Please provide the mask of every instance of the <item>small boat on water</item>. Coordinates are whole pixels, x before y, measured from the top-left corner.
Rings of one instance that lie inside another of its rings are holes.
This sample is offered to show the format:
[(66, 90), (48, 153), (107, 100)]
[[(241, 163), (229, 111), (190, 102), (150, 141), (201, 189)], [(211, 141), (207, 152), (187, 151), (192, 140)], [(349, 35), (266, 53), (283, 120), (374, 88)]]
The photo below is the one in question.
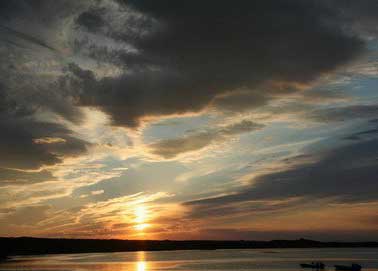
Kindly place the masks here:
[(310, 264), (303, 263), (299, 265), (303, 268), (319, 269), (323, 269), (325, 268), (325, 264), (321, 262), (313, 262)]
[(360, 271), (362, 267), (360, 266), (362, 265), (357, 264), (353, 264), (351, 265), (335, 265), (335, 270), (350, 271)]

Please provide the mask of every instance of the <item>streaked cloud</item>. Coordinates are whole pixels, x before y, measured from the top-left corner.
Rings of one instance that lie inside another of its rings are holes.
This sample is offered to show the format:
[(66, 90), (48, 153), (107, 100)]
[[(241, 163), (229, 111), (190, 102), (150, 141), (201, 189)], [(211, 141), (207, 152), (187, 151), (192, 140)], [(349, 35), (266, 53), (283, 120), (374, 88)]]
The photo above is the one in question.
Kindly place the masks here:
[(193, 132), (182, 138), (172, 139), (168, 139), (153, 143), (149, 147), (152, 153), (160, 156), (167, 159), (172, 158), (180, 154), (200, 150), (208, 146), (217, 142), (221, 142), (226, 140), (230, 137), (240, 134), (246, 133), (261, 129), (265, 126), (264, 125), (252, 122), (253, 121), (243, 120), (243, 121), (223, 127), (215, 128), (202, 131)]

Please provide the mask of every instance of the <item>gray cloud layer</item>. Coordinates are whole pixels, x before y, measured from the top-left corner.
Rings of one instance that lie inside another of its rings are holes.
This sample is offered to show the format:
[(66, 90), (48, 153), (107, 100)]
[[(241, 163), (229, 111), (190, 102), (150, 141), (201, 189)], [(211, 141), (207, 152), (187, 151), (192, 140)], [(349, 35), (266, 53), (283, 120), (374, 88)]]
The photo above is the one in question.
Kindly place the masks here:
[[(182, 3), (167, 0), (159, 3), (147, 0), (140, 1), (119, 1), (146, 16), (141, 19), (128, 22), (144, 34), (118, 35), (107, 28), (103, 18), (104, 11), (96, 9), (87, 11), (79, 16), (77, 24), (88, 31), (117, 39), (133, 46), (138, 52), (112, 52), (104, 51), (107, 55), (102, 58), (124, 62), (128, 72), (116, 78), (106, 78), (97, 80), (87, 72), (80, 72), (79, 66), (72, 71), (74, 84), (82, 89), (77, 102), (82, 106), (95, 106), (111, 115), (115, 125), (135, 127), (144, 117), (195, 112), (203, 109), (217, 96), (226, 92), (242, 89), (251, 90), (264, 83), (275, 82), (287, 84), (296, 83), (306, 83), (352, 59), (363, 50), (363, 42), (356, 37), (343, 31), (345, 20), (338, 19), (338, 10), (334, 8), (316, 1), (238, 1), (232, 5), (227, 1), (193, 1)], [(244, 107), (255, 107), (266, 103), (272, 94), (295, 90), (295, 88), (283, 89), (276, 89), (255, 91), (238, 99), (231, 95), (227, 101), (218, 101), (217, 106), (225, 105), (226, 109), (238, 108), (239, 103)], [(97, 44), (93, 43), (91, 47), (95, 52)]]
[[(7, 158), (0, 160), (0, 168), (36, 169), (44, 165), (52, 165), (60, 162), (63, 157), (75, 155), (85, 152), (86, 148), (89, 144), (82, 140), (76, 138), (71, 135), (71, 131), (58, 124), (39, 121), (33, 118), (33, 111), (18, 104), (17, 101), (11, 100), (0, 92), (0, 131), (0, 155)], [(61, 142), (55, 142), (48, 144), (38, 144), (35, 140), (43, 138), (59, 138)]]
[[(279, 172), (262, 175), (253, 180), (253, 184), (233, 194), (219, 197), (197, 200), (185, 204), (193, 207), (196, 216), (205, 216), (212, 212), (221, 208), (225, 209), (222, 215), (235, 212), (231, 206), (243, 204), (252, 210), (260, 211), (261, 207), (255, 205), (252, 201), (267, 200), (284, 200), (296, 198), (301, 198), (304, 202), (316, 199), (332, 199), (338, 202), (367, 202), (377, 200), (378, 183), (376, 177), (378, 173), (378, 162), (377, 158), (378, 148), (378, 141), (375, 135), (375, 138), (360, 139), (324, 152), (314, 157), (315, 161), (303, 163), (303, 158), (311, 158), (311, 156), (299, 156), (285, 162), (292, 164), (293, 162), (298, 165)], [(281, 208), (283, 206), (275, 206), (274, 209)], [(299, 204), (294, 200), (293, 205)]]
[[(364, 1), (350, 9), (345, 1), (338, 1), (331, 5), (325, 1), (280, 0), (276, 1), (238, 1), (232, 5), (227, 1), (193, 1), (183, 4), (167, 0), (157, 3), (149, 0), (135, 1), (116, 1), (120, 6), (107, 4), (101, 0), (90, 5), (82, 1), (61, 1), (56, 6), (45, 0), (34, 2), (18, 0), (12, 2), (6, 1), (0, 5), (2, 36), (8, 36), (8, 41), (16, 43), (20, 40), (48, 49), (55, 48), (49, 35), (66, 21), (73, 20), (71, 32), (79, 31), (80, 35), (68, 35), (71, 39), (56, 47), (72, 46), (74, 52), (101, 62), (113, 63), (121, 69), (121, 75), (114, 77), (97, 78), (92, 70), (87, 71), (75, 64), (69, 66), (70, 75), (46, 86), (36, 85), (35, 89), (44, 89), (44, 91), (32, 90), (39, 94), (28, 98), (28, 103), (57, 113), (75, 122), (82, 117), (75, 106), (94, 106), (111, 115), (114, 125), (136, 127), (144, 117), (177, 114), (200, 111), (213, 103), (218, 110), (238, 111), (263, 105), (276, 94), (297, 91), (291, 84), (307, 83), (321, 75), (351, 60), (363, 51), (364, 42), (347, 29), (348, 24), (353, 24), (356, 15), (372, 19)], [(33, 82), (32, 78), (21, 75), (17, 69), (13, 71), (5, 67), (1, 72), (7, 77)], [(19, 102), (26, 98), (21, 94), (12, 93)], [(25, 18), (31, 23), (20, 30)], [(276, 82), (269, 88), (260, 86), (269, 83)], [(4, 84), (14, 88), (14, 83), (5, 82)], [(231, 94), (241, 89), (245, 92)], [(106, 40), (105, 45), (98, 40)]]

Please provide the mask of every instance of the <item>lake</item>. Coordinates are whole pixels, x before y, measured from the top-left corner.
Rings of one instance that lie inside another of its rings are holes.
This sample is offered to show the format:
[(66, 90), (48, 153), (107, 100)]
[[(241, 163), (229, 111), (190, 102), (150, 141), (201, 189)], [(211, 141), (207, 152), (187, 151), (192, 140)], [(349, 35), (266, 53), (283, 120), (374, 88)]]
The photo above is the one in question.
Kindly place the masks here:
[(253, 270), (276, 271), (280, 270), (289, 271), (299, 271), (304, 270), (299, 267), (299, 263), (315, 261), (322, 261), (327, 265), (326, 270), (334, 270), (333, 264), (350, 264), (355, 261), (363, 266), (363, 271), (378, 271), (378, 248), (323, 248), (321, 249), (276, 249), (210, 250), (139, 252), (100, 253), (82, 254), (70, 254), (27, 256), (18, 256), (7, 262), (0, 264), (0, 271), (10, 270), (77, 271), (138, 271), (171, 270), (191, 271), (198, 270)]

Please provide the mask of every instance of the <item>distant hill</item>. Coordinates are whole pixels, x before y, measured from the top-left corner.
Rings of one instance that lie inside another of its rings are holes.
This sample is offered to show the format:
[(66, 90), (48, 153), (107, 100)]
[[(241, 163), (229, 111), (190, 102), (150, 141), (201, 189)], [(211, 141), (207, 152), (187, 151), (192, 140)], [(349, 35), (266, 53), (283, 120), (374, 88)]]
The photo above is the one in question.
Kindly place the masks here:
[(70, 253), (114, 252), (135, 251), (184, 250), (202, 250), (225, 249), (247, 249), (270, 248), (319, 248), (342, 247), (378, 247), (378, 242), (322, 242), (304, 239), (294, 240), (251, 241), (246, 241), (242, 240), (236, 241), (220, 241), (204, 240), (182, 241), (160, 240), (130, 240), (108, 239), (57, 239), (43, 238), (21, 237), (10, 238), (0, 237), (0, 258), (5, 257), (7, 255), (24, 255)]

